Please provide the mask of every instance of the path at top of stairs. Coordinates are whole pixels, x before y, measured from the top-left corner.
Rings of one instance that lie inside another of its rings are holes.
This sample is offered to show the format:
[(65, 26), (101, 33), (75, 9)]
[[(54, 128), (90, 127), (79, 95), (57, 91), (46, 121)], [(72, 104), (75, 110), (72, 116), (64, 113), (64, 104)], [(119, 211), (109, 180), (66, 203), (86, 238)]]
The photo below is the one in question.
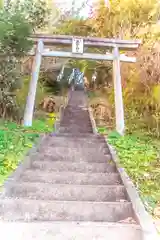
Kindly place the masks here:
[(0, 221), (1, 235), (6, 240), (52, 240), (135, 240), (142, 240), (142, 234), (141, 229), (136, 221), (134, 212), (126, 191), (115, 165), (112, 160), (103, 136), (93, 134), (92, 126), (87, 107), (86, 97), (84, 91), (71, 91), (67, 107), (64, 110), (60, 125), (59, 133), (47, 135), (38, 147), (36, 152), (31, 155), (27, 163), (24, 168), (19, 167), (19, 173), (16, 175), (5, 185), (0, 198)]

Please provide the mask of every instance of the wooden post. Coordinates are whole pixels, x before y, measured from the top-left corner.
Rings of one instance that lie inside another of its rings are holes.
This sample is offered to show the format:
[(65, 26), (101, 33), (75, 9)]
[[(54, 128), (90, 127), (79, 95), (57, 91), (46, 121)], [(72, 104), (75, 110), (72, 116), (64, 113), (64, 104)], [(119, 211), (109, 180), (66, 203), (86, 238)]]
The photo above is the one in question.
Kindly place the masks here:
[(122, 92), (121, 76), (120, 69), (120, 57), (119, 50), (117, 46), (116, 45), (113, 49), (114, 60), (113, 61), (113, 74), (114, 86), (115, 102), (115, 106), (116, 124), (116, 129), (119, 134), (123, 135), (125, 130), (124, 117), (123, 99)]
[(41, 40), (39, 40), (36, 51), (36, 53), (34, 61), (32, 70), (32, 74), (29, 88), (29, 92), (28, 94), (26, 106), (24, 116), (24, 126), (32, 126), (32, 122), (34, 109), (36, 93), (38, 78), (39, 78), (39, 74), (42, 57), (43, 45), (43, 41)]

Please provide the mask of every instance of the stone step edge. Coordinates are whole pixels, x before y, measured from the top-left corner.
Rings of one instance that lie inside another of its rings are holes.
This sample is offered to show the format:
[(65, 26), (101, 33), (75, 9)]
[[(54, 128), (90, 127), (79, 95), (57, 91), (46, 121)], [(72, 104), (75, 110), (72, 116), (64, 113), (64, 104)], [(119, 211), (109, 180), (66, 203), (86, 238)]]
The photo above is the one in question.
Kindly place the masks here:
[(63, 203), (63, 204), (67, 203), (72, 204), (70, 203), (74, 204), (78, 203), (85, 204), (85, 203), (93, 205), (99, 204), (102, 205), (107, 205), (112, 207), (121, 205), (123, 206), (124, 205), (130, 205), (132, 208), (132, 206), (131, 202), (126, 201), (122, 202), (107, 202), (93, 201), (95, 202), (91, 201), (75, 201), (56, 200), (52, 201), (54, 200), (48, 200), (32, 199), (27, 198), (11, 197), (4, 197), (0, 198), (0, 204), (4, 204), (5, 202), (8, 203), (9, 201), (13, 201), (16, 202), (14, 201), (23, 202), (21, 203), (25, 202), (26, 199), (27, 203), (34, 204), (39, 203), (43, 203), (41, 202), (45, 203), (45, 202), (50, 204), (59, 203), (59, 204)]
[(67, 183), (68, 184), (61, 184), (61, 183), (59, 184), (55, 183), (57, 184), (48, 183), (36, 182), (24, 181), (20, 181), (22, 182), (16, 182), (11, 184), (14, 185), (18, 185), (18, 186), (30, 184), (28, 185), (37, 185), (35, 184), (41, 185), (45, 185), (43, 186), (48, 185), (48, 186), (50, 185), (52, 187), (59, 187), (57, 186), (63, 187), (67, 186), (72, 188), (73, 186), (76, 187), (88, 188), (92, 187), (99, 188), (114, 188), (112, 189), (119, 187), (119, 188), (123, 188), (125, 189), (124, 185), (122, 184), (115, 185), (117, 184), (109, 185), (108, 184), (102, 185), (92, 185), (88, 184), (90, 185), (85, 184), (81, 185), (82, 184), (71, 184), (71, 185)]
[(127, 224), (129, 223), (112, 222), (99, 222), (85, 221), (81, 222), (75, 221), (47, 221), (29, 222), (15, 222), (1, 221), (0, 219), (0, 227), (2, 227), (4, 225), (37, 225), (42, 224), (47, 225), (51, 225), (52, 227), (54, 223), (54, 225), (59, 225), (63, 226), (64, 225), (86, 227), (105, 227), (125, 227), (123, 228), (129, 227), (133, 227), (139, 230), (141, 230), (141, 226), (137, 224), (131, 223)]

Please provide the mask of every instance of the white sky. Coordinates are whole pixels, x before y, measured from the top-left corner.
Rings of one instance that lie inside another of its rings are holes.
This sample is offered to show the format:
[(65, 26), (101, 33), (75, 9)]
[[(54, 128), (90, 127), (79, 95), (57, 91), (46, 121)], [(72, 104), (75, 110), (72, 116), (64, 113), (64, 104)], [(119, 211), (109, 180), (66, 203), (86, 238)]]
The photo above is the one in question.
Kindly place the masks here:
[[(55, 0), (56, 4), (60, 5), (58, 6), (64, 8), (67, 10), (67, 9), (71, 9), (72, 8), (72, 4), (73, 0)], [(89, 10), (89, 6), (86, 5), (82, 12), (81, 11), (81, 16), (88, 16), (90, 8)], [(82, 6), (83, 2), (86, 2), (86, 0), (75, 0), (75, 7), (78, 8)], [(95, 2), (95, 0), (89, 0), (88, 0), (89, 4), (92, 4), (93, 1)]]

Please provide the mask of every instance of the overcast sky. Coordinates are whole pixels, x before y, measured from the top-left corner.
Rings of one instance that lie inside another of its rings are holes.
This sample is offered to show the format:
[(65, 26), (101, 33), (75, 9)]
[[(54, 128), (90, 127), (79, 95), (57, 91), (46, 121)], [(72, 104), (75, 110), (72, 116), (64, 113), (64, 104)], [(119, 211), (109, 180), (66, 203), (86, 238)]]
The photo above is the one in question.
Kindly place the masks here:
[[(72, 8), (72, 4), (73, 0), (55, 0), (56, 4), (58, 4), (61, 9), (61, 7), (65, 9), (70, 9)], [(83, 11), (81, 11), (81, 16), (88, 16), (90, 8), (89, 7), (86, 3), (85, 6), (83, 9)], [(86, 0), (77, 0), (73, 1), (75, 2), (75, 7), (77, 8), (81, 7), (84, 2), (86, 2)], [(94, 1), (96, 0), (88, 0), (89, 4), (93, 2)]]
[[(85, 4), (85, 6), (81, 12), (80, 11), (80, 15), (86, 17), (88, 16), (90, 12), (90, 7), (88, 6), (92, 6), (92, 4), (97, 2), (97, 0), (54, 0), (58, 5), (64, 9), (70, 9), (72, 8), (72, 4), (74, 1), (74, 5), (77, 9), (78, 8), (82, 6), (82, 4), (87, 2), (87, 4)], [(104, 0), (106, 6), (109, 7), (110, 7), (110, 5), (109, 0)]]

